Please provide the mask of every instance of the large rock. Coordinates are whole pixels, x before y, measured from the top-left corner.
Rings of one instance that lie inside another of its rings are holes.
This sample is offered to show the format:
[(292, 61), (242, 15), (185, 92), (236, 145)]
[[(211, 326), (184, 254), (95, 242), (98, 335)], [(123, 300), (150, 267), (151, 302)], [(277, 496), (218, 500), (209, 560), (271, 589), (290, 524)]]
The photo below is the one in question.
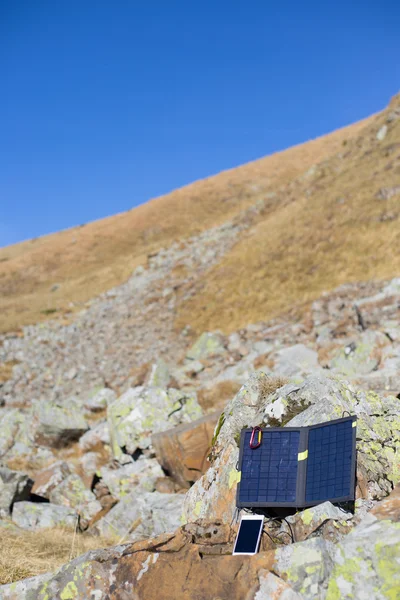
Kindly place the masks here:
[(293, 378), (302, 378), (309, 373), (320, 369), (317, 352), (309, 348), (302, 344), (297, 344), (297, 345), (287, 348), (278, 351), (274, 358), (275, 363), (274, 368), (274, 373), (283, 376)]
[(103, 447), (110, 444), (110, 440), (109, 429), (107, 421), (104, 421), (97, 423), (80, 437), (79, 442), (79, 446), (82, 451), (85, 452), (93, 450), (102, 450)]
[(366, 375), (376, 370), (381, 362), (382, 354), (382, 349), (389, 345), (390, 342), (386, 335), (378, 331), (365, 331), (356, 339), (341, 349), (331, 361), (330, 366), (331, 369), (348, 377), (353, 377)]
[(282, 522), (280, 534), (286, 534), (286, 539), (281, 538), (286, 544), (293, 535), (293, 541), (299, 542), (305, 540), (314, 534), (321, 535), (332, 541), (332, 532), (336, 533), (335, 540), (340, 538), (342, 533), (347, 533), (352, 524), (353, 514), (333, 505), (328, 501), (295, 513), (297, 514), (289, 516)]
[(186, 356), (189, 359), (194, 360), (198, 360), (205, 359), (211, 356), (225, 353), (225, 348), (223, 343), (223, 339), (220, 334), (216, 333), (205, 332), (201, 335), (187, 353)]
[(350, 384), (320, 375), (309, 377), (300, 384), (287, 384), (272, 394), (266, 395), (268, 377), (262, 373), (257, 373), (252, 376), (226, 408), (216, 429), (215, 442), (212, 452), (213, 462), (203, 477), (196, 482), (186, 495), (184, 512), (185, 518), (188, 522), (201, 518), (206, 519), (217, 518), (229, 523), (234, 516), (236, 488), (239, 474), (236, 469), (239, 452), (240, 431), (245, 427), (274, 425), (307, 426), (342, 417), (346, 412), (357, 415), (358, 485), (358, 493), (370, 499), (378, 499), (386, 496), (400, 479), (400, 468), (397, 457), (400, 452), (400, 400), (392, 397), (382, 399), (375, 393), (355, 390)]
[(370, 598), (376, 600), (385, 600), (389, 598), (399, 598), (400, 586), (400, 571), (399, 567), (400, 555), (400, 527), (398, 522), (394, 523), (388, 520), (377, 520), (371, 515), (344, 538), (340, 544), (334, 547), (331, 554), (333, 566), (329, 575), (324, 583), (326, 590), (326, 600), (344, 600)]
[(33, 482), (28, 475), (18, 471), (14, 471), (4, 467), (0, 467), (0, 517), (9, 516), (12, 505), (16, 502), (27, 500), (29, 497)]
[(106, 409), (109, 402), (115, 400), (116, 396), (115, 392), (109, 388), (103, 388), (87, 399), (84, 403), (84, 408), (88, 411), (92, 413), (96, 413), (101, 412)]
[(117, 505), (113, 507), (107, 515), (99, 520), (94, 527), (95, 531), (107, 537), (113, 537), (126, 541), (140, 540), (166, 532), (173, 532), (180, 526), (184, 498), (183, 494), (164, 494), (156, 492), (151, 493), (134, 491), (123, 497)]
[[(232, 545), (226, 546), (218, 533), (219, 525), (214, 525), (199, 538), (197, 531), (181, 529), (174, 534), (165, 534), (151, 540), (87, 553), (64, 566), (51, 576), (47, 575), (0, 587), (0, 600), (76, 600), (80, 599), (107, 600), (127, 600), (131, 598), (138, 600), (207, 600), (213, 598), (221, 600), (253, 600), (259, 589), (274, 589), (290, 591), (289, 585), (277, 579), (268, 581), (269, 587), (265, 586), (264, 579), (273, 561), (273, 552), (264, 552), (252, 557), (225, 555), (231, 551)], [(281, 595), (281, 600), (297, 600), (297, 595)], [(274, 596), (257, 595), (257, 600), (268, 600)]]
[(29, 436), (30, 429), (29, 426), (29, 419), (27, 415), (22, 413), (19, 409), (0, 409), (1, 428), (0, 431), (0, 458), (7, 456), (14, 456), (29, 453), (32, 448), (33, 443)]
[(71, 470), (69, 464), (64, 461), (57, 461), (57, 462), (36, 474), (33, 487), (32, 488), (32, 493), (42, 497), (48, 499), (52, 490), (71, 474)]
[(139, 459), (123, 466), (117, 469), (106, 467), (101, 468), (99, 474), (103, 483), (105, 484), (114, 498), (121, 499), (135, 489), (151, 492), (155, 490), (155, 486), (158, 479), (164, 477), (164, 473), (156, 459), (152, 459), (141, 457)]
[(137, 449), (144, 449), (149, 447), (151, 443), (151, 434), (166, 430), (174, 426), (192, 421), (201, 416), (201, 409), (197, 401), (195, 393), (184, 393), (174, 389), (162, 390), (164, 389), (139, 386), (130, 389), (119, 398), (108, 405), (108, 420), (113, 454), (116, 459), (123, 459), (124, 453), (133, 455)]
[(166, 388), (170, 385), (171, 377), (170, 371), (168, 366), (164, 360), (160, 359), (152, 365), (146, 384), (151, 387)]
[(347, 382), (319, 376), (309, 378), (299, 386), (287, 385), (278, 390), (269, 400), (264, 409), (264, 421), (273, 418), (275, 422), (297, 427), (312, 425), (339, 418), (348, 413), (357, 415), (357, 458), (359, 493), (371, 499), (379, 499), (387, 495), (400, 479), (400, 466), (395, 455), (400, 449), (400, 400), (393, 397), (380, 398), (376, 393), (357, 390)]
[(278, 548), (275, 554), (275, 561), (273, 567), (273, 572), (288, 582), (293, 588), (295, 592), (299, 593), (302, 597), (312, 599), (323, 598), (321, 591), (321, 587), (323, 583), (329, 576), (333, 565), (331, 556), (334, 546), (322, 538), (314, 538), (306, 541), (293, 544), (282, 548)]
[(62, 448), (79, 439), (88, 429), (88, 425), (82, 414), (81, 406), (73, 399), (69, 399), (67, 402), (59, 403), (44, 400), (35, 404), (32, 417), (32, 426), (34, 434), (34, 439), (36, 443), (55, 448)]
[(58, 506), (47, 503), (35, 503), (26, 501), (16, 502), (13, 508), (12, 519), (20, 528), (30, 530), (36, 530), (46, 528), (51, 528), (56, 526), (74, 528), (77, 526), (77, 522), (78, 516), (74, 510), (64, 506)]
[(102, 510), (102, 506), (98, 501), (93, 493), (85, 485), (82, 479), (77, 475), (72, 473), (50, 492), (49, 497), (51, 503), (75, 509), (80, 517), (80, 525), (82, 529), (85, 529), (93, 518)]
[(215, 427), (219, 418), (219, 412), (215, 412), (188, 424), (184, 424), (152, 436), (152, 444), (159, 462), (163, 468), (180, 486), (189, 488), (191, 484), (202, 476), (209, 466), (207, 459), (209, 453)]

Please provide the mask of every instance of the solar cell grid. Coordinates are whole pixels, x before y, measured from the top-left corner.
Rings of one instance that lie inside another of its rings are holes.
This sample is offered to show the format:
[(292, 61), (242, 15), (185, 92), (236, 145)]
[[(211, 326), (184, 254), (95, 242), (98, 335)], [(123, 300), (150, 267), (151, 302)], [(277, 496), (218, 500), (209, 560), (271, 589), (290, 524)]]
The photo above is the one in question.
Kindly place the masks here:
[(351, 473), (353, 442), (352, 420), (348, 420), (344, 422), (324, 425), (318, 428), (310, 429), (308, 441), (309, 454), (307, 464), (306, 487), (305, 502), (322, 502), (326, 500), (350, 496)]
[(239, 498), (241, 502), (294, 502), (296, 497), (297, 472), (298, 464), (297, 458), (300, 434), (298, 431), (276, 432), (269, 432), (263, 431), (262, 445), (255, 449), (249, 447), (251, 432), (246, 432), (245, 437), (242, 464), (242, 472)]
[(237, 506), (250, 506), (289, 505), (298, 507), (315, 504), (328, 500), (354, 499), (355, 472), (355, 418), (346, 418), (312, 427), (279, 429), (263, 429), (261, 446), (254, 449), (250, 448), (251, 429), (242, 431), (240, 455), (241, 479), (237, 493)]

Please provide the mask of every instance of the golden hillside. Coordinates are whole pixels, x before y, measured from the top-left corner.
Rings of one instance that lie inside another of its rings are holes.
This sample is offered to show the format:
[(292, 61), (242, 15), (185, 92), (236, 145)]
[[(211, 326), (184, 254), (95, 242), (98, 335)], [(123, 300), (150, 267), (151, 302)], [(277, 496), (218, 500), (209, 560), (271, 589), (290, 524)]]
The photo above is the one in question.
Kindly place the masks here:
[[(34, 240), (0, 249), (0, 330), (5, 331), (64, 313), (74, 302), (75, 308), (97, 294), (124, 281), (138, 264), (145, 263), (147, 254), (180, 239), (239, 216), (242, 211), (266, 197), (267, 193), (276, 192), (276, 200), (265, 208), (232, 251), (198, 283), (198, 291), (189, 303), (181, 303), (176, 325), (190, 324), (199, 330), (218, 328), (228, 329), (271, 316), (294, 304), (300, 304), (345, 281), (393, 276), (400, 272), (400, 261), (398, 251), (400, 229), (396, 211), (399, 195), (383, 201), (375, 197), (380, 188), (399, 184), (400, 119), (390, 122), (385, 140), (379, 142), (375, 136), (398, 100), (387, 111), (318, 139), (192, 184), (124, 213)], [(62, 284), (52, 292), (53, 284)]]

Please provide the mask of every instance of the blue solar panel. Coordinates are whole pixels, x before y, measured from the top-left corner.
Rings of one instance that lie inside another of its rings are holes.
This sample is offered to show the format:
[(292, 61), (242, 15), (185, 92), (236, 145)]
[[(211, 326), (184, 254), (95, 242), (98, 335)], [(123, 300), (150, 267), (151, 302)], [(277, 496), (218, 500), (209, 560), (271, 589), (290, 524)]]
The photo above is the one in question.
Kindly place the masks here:
[(294, 502), (296, 498), (296, 490), (300, 433), (296, 431), (287, 431), (283, 430), (279, 432), (263, 430), (262, 445), (254, 450), (250, 448), (250, 441), (251, 431), (246, 431), (244, 438), (242, 465), (242, 471), (239, 498), (242, 503), (253, 502), (261, 503), (268, 502)]
[(305, 498), (306, 502), (321, 502), (350, 495), (352, 461), (353, 449), (353, 434), (352, 421), (348, 420), (340, 423), (329, 424), (316, 428), (310, 429), (308, 441), (308, 454), (306, 480), (306, 491)]
[[(354, 416), (309, 427), (287, 428), (267, 428), (262, 430), (261, 445), (257, 448), (250, 448), (252, 429), (242, 430), (239, 458), (239, 468), (241, 475), (236, 498), (238, 507), (286, 506), (301, 507), (314, 505), (327, 500), (336, 501), (354, 500), (355, 484), (355, 470), (356, 420)], [(254, 440), (258, 441), (258, 433)]]

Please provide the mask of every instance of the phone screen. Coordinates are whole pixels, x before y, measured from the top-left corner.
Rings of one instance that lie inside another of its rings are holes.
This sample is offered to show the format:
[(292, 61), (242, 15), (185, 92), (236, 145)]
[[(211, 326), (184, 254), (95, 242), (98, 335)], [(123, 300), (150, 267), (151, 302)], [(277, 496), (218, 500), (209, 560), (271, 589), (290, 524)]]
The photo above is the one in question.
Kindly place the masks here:
[(260, 533), (263, 525), (263, 518), (259, 519), (242, 519), (236, 540), (236, 541), (233, 553), (246, 553), (253, 554), (257, 552)]

